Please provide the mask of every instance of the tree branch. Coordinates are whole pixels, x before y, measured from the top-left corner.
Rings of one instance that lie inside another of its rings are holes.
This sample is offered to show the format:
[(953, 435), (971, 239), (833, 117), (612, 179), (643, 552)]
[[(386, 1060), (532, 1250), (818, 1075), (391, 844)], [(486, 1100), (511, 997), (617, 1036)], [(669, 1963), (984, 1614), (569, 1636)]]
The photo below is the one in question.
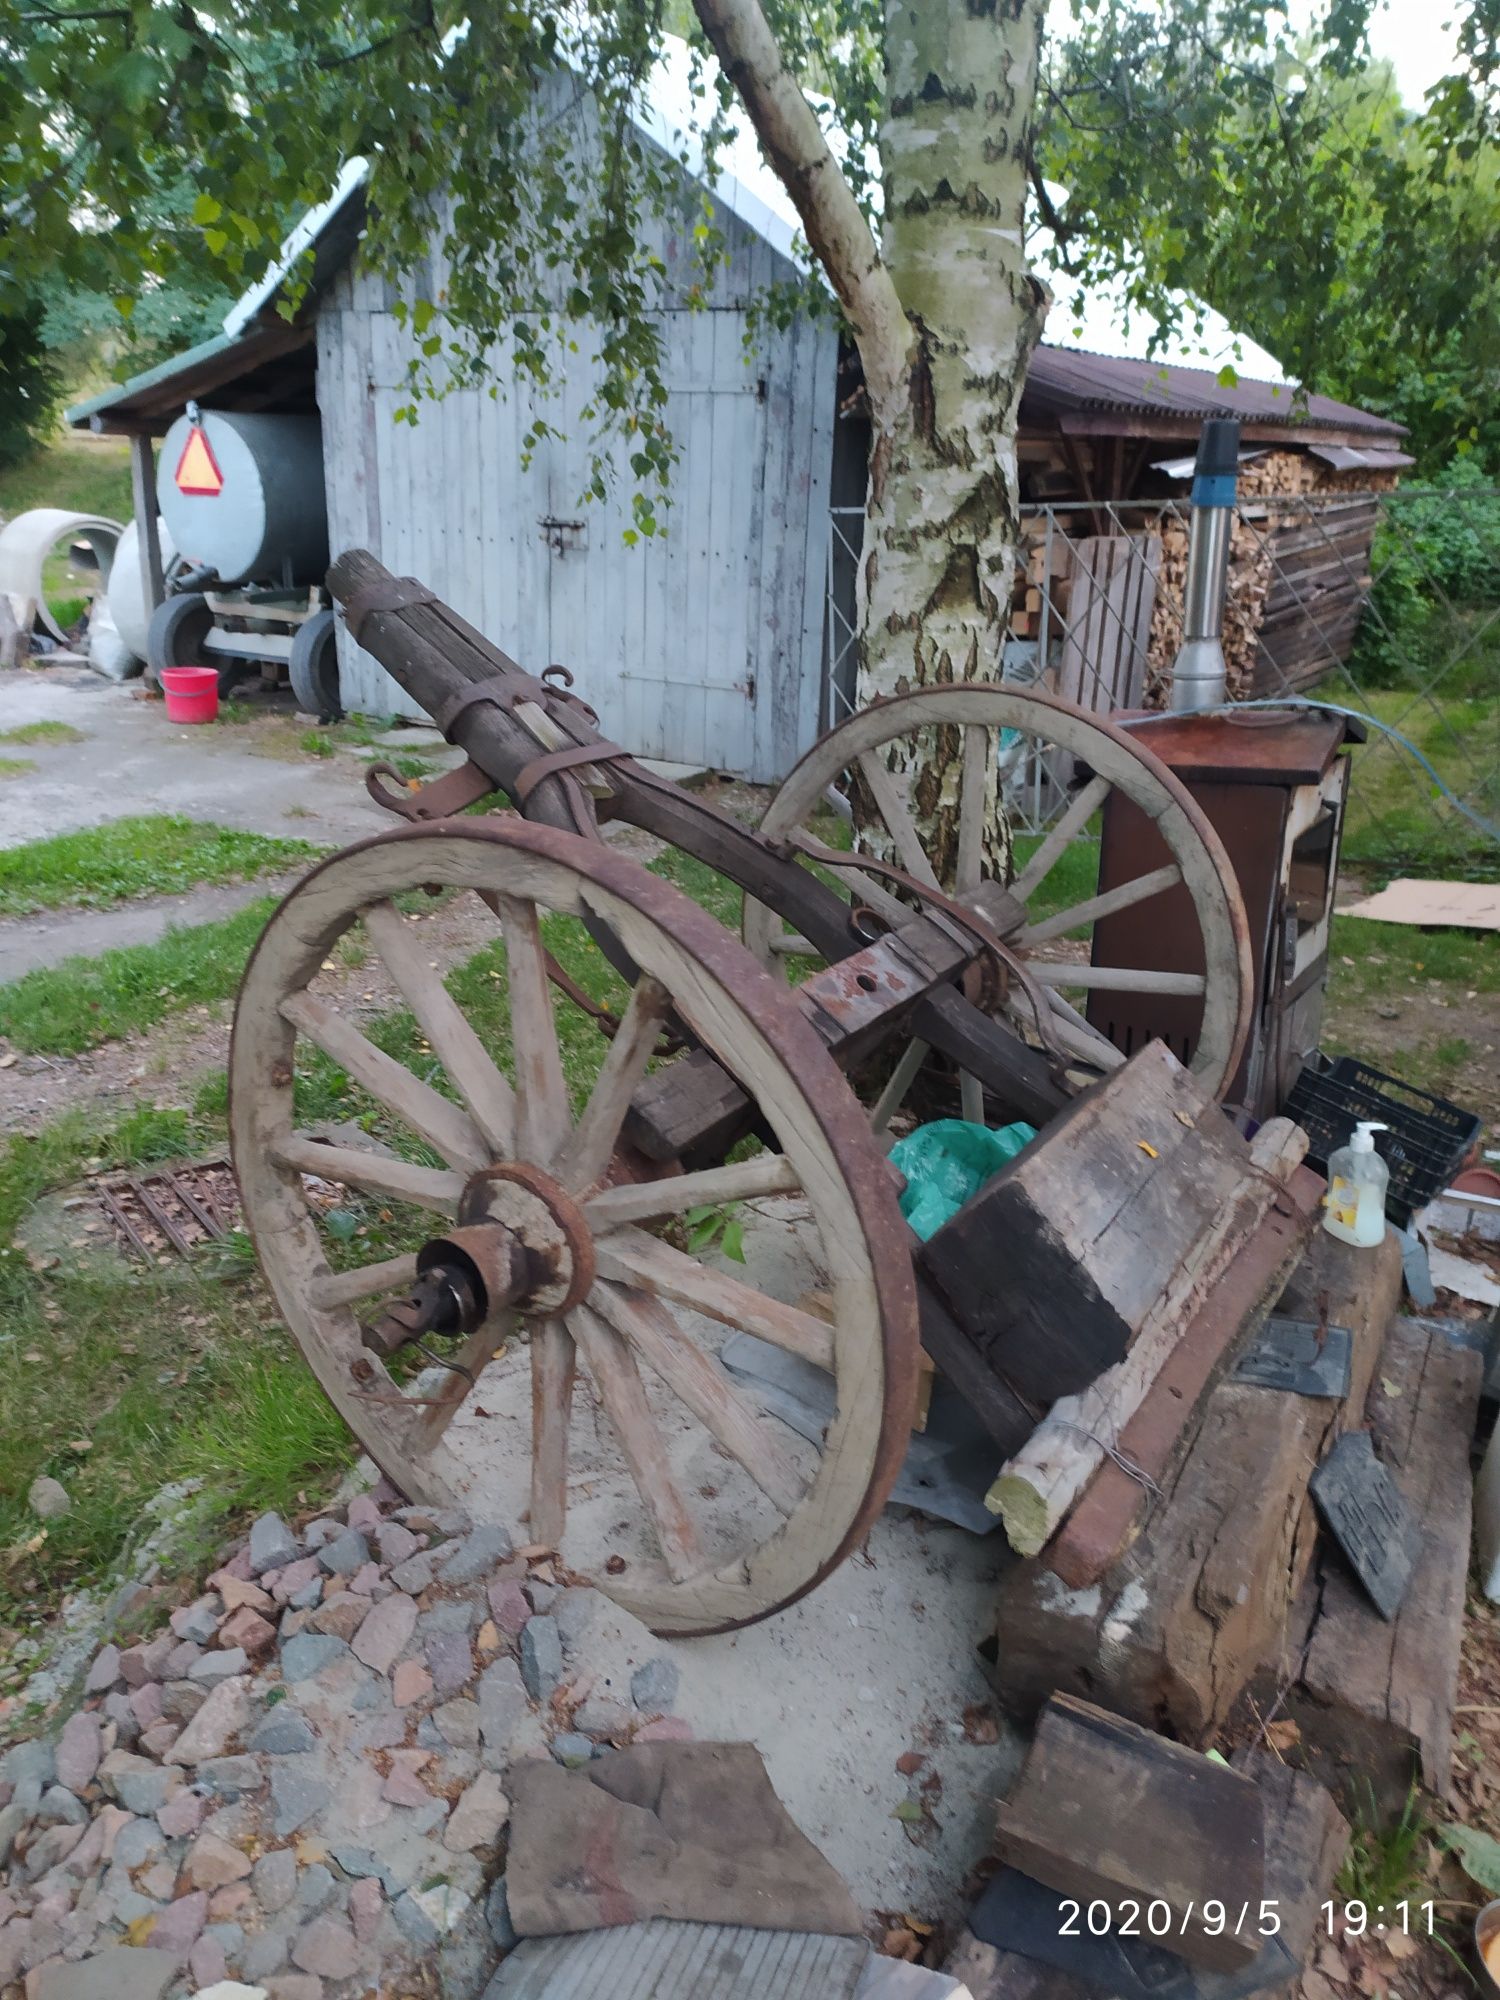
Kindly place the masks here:
[(788, 69), (758, 0), (693, 0), (698, 18), (751, 120), (765, 155), (795, 204), (809, 242), (834, 287), (857, 339), (872, 409), (877, 416), (906, 398), (914, 334), (871, 230), (807, 100)]

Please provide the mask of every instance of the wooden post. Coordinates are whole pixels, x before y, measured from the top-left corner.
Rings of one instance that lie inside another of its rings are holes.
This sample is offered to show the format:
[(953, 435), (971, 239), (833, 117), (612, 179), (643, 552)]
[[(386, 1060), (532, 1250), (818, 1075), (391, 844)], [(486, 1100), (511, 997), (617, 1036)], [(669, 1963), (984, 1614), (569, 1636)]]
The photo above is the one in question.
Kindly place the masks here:
[(158, 504), (155, 466), (151, 439), (146, 433), (131, 435), (132, 498), (138, 538), (138, 552), (143, 590), (148, 616), (165, 600), (164, 574), (158, 530)]

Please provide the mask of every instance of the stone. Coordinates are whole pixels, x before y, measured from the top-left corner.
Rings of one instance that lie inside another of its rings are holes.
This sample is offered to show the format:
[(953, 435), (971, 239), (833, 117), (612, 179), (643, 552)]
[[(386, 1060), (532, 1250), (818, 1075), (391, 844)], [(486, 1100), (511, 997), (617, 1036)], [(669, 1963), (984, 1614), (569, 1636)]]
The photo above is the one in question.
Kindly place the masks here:
[(332, 1539), (325, 1542), (318, 1548), (318, 1559), (321, 1567), (331, 1575), (351, 1575), (370, 1560), (369, 1546), (363, 1535), (354, 1529), (343, 1529)]
[(599, 1614), (601, 1607), (600, 1593), (586, 1586), (572, 1586), (559, 1593), (551, 1608), (566, 1655), (572, 1655)]
[(16, 1787), (28, 1779), (36, 1779), (42, 1788), (54, 1781), (55, 1775), (55, 1751), (52, 1743), (44, 1738), (31, 1738), (14, 1745), (0, 1757), (0, 1778)]
[(163, 1679), (168, 1682), (182, 1680), (189, 1674), (190, 1670), (203, 1656), (203, 1648), (192, 1640), (182, 1640), (172, 1649), (163, 1665)]
[(676, 1662), (664, 1655), (658, 1655), (637, 1669), (631, 1676), (630, 1686), (632, 1699), (640, 1710), (650, 1714), (664, 1714), (671, 1710), (676, 1700), (680, 1682), (680, 1672)]
[(198, 1764), (223, 1755), (232, 1743), (248, 1727), (252, 1711), (247, 1678), (236, 1676), (223, 1681), (211, 1689), (202, 1706), (167, 1753), (167, 1761), (175, 1765)]
[(151, 1942), (157, 1948), (170, 1951), (184, 1959), (202, 1930), (208, 1914), (208, 1894), (200, 1890), (179, 1897), (157, 1916), (150, 1933)]
[(48, 1788), (43, 1794), (38, 1804), (36, 1817), (42, 1824), (83, 1824), (89, 1820), (90, 1815), (83, 1801), (63, 1785), (59, 1784)]
[(207, 1811), (207, 1802), (198, 1792), (184, 1788), (158, 1808), (156, 1815), (157, 1823), (168, 1838), (185, 1837), (196, 1832)]
[(117, 1688), (105, 1696), (100, 1712), (104, 1725), (112, 1726), (114, 1741), (112, 1746), (131, 1747), (140, 1733), (141, 1726), (131, 1706), (132, 1696)]
[(530, 1703), (521, 1670), (514, 1659), (503, 1657), (487, 1667), (479, 1679), (476, 1692), (481, 1740), (495, 1758), (504, 1753), (517, 1726), (530, 1712)]
[(390, 1572), (391, 1580), (401, 1591), (416, 1595), (430, 1587), (434, 1577), (433, 1560), (429, 1552), (421, 1551), (395, 1565)]
[(214, 1593), (199, 1598), (192, 1603), (173, 1611), (169, 1618), (169, 1624), (179, 1640), (189, 1640), (205, 1647), (213, 1640), (218, 1629), (223, 1610), (222, 1602)]
[(268, 1989), (269, 2000), (322, 2000), (323, 1990), (323, 1981), (312, 1974), (288, 1973), (268, 1980)]
[(257, 1577), (272, 1569), (278, 1569), (295, 1562), (301, 1553), (300, 1546), (283, 1520), (274, 1513), (266, 1513), (252, 1524), (249, 1539), (250, 1568), (252, 1576)]
[(513, 1640), (533, 1615), (531, 1606), (520, 1584), (516, 1580), (502, 1578), (491, 1581), (487, 1594), (492, 1616), (499, 1630)]
[(101, 1650), (91, 1665), (84, 1683), (84, 1696), (105, 1693), (117, 1685), (122, 1677), (120, 1671), (120, 1649), (112, 1644), (107, 1644)]
[(137, 1748), (157, 1762), (162, 1761), (175, 1744), (181, 1731), (176, 1723), (168, 1719), (164, 1719), (139, 1735)]
[(209, 1891), (249, 1876), (252, 1864), (249, 1857), (212, 1833), (204, 1832), (199, 1835), (185, 1858), (183, 1871), (194, 1887)]
[(443, 1845), (451, 1851), (464, 1851), (493, 1845), (508, 1820), (510, 1807), (497, 1773), (486, 1771), (480, 1773), (455, 1804), (443, 1835)]
[(240, 1968), (247, 1980), (262, 1980), (279, 1971), (286, 1963), (287, 1941), (278, 1931), (267, 1929), (248, 1939), (240, 1955)]
[(158, 1824), (147, 1818), (133, 1818), (126, 1824), (118, 1828), (112, 1850), (112, 1859), (128, 1870), (135, 1869), (163, 1850), (165, 1841)]
[(55, 1775), (58, 1784), (74, 1794), (80, 1793), (94, 1780), (102, 1755), (99, 1716), (87, 1711), (77, 1711), (69, 1717), (62, 1729), (55, 1750)]
[(194, 1994), (191, 2000), (268, 2000), (264, 1988), (221, 1978), (217, 1982)]
[(197, 1769), (198, 1782), (220, 1799), (232, 1801), (258, 1789), (265, 1779), (258, 1757), (246, 1754), (237, 1754), (205, 1761)]
[(555, 1760), (570, 1769), (582, 1768), (594, 1757), (596, 1746), (591, 1738), (576, 1731), (564, 1731), (554, 1736), (551, 1743), (551, 1754)]
[(266, 1588), (270, 1589), (276, 1602), (287, 1602), (312, 1582), (317, 1581), (321, 1589), (322, 1572), (316, 1555), (306, 1557), (288, 1565), (278, 1573), (274, 1585), (267, 1582)]
[(520, 1633), (520, 1670), (527, 1692), (537, 1701), (546, 1701), (562, 1680), (563, 1658), (560, 1638), (555, 1622), (546, 1616), (533, 1616)]
[(353, 1882), (348, 1897), (348, 1912), (355, 1939), (359, 1945), (366, 1946), (373, 1942), (378, 1931), (384, 1906), (384, 1894), (380, 1881), (371, 1876)]
[(356, 1496), (348, 1505), (345, 1517), (348, 1527), (362, 1531), (369, 1531), (378, 1527), (383, 1519), (379, 1505), (367, 1492)]
[(431, 1718), (446, 1745), (471, 1749), (478, 1748), (481, 1712), (478, 1702), (467, 1699), (450, 1700), (434, 1711)]
[(382, 1520), (373, 1530), (374, 1543), (381, 1563), (389, 1567), (400, 1564), (418, 1552), (422, 1545), (418, 1536), (399, 1522)]
[(142, 1892), (161, 1904), (165, 1904), (173, 1898), (178, 1884), (178, 1870), (165, 1860), (154, 1863), (139, 1872), (135, 1878), (137, 1885)]
[(195, 1986), (202, 1990), (215, 1993), (221, 1985), (234, 1985), (236, 1991), (242, 1990), (233, 1982), (227, 1981), (227, 1961), (222, 1943), (206, 1931), (190, 1950), (188, 1958), (188, 1974)]
[(207, 1689), (189, 1680), (174, 1680), (161, 1685), (160, 1697), (162, 1714), (166, 1719), (186, 1723), (198, 1713), (207, 1698)]
[(218, 1588), (228, 1611), (233, 1612), (242, 1609), (251, 1609), (258, 1613), (268, 1613), (274, 1608), (274, 1600), (268, 1591), (256, 1583), (220, 1572), (218, 1578)]
[(105, 1756), (99, 1768), (99, 1777), (106, 1791), (128, 1811), (137, 1815), (153, 1815), (183, 1783), (182, 1772), (173, 1768), (163, 1766), (133, 1753), (116, 1750)]
[(330, 1798), (330, 1787), (315, 1775), (302, 1767), (301, 1760), (279, 1762), (272, 1768), (271, 1793), (274, 1806), (274, 1830), (279, 1837), (294, 1833), (320, 1812)]
[(266, 1913), (274, 1914), (290, 1903), (296, 1890), (297, 1870), (295, 1855), (289, 1847), (269, 1850), (254, 1863), (251, 1873), (251, 1886), (257, 1902)]
[(299, 1632), (283, 1643), (281, 1650), (281, 1669), (284, 1682), (291, 1684), (315, 1675), (348, 1651), (345, 1641), (330, 1633)]
[(497, 1564), (513, 1553), (513, 1545), (505, 1529), (496, 1522), (477, 1526), (438, 1558), (437, 1567), (444, 1586), (473, 1583), (487, 1577)]
[(416, 1625), (417, 1611), (412, 1598), (402, 1594), (394, 1594), (370, 1609), (351, 1640), (351, 1649), (356, 1659), (376, 1672), (387, 1674), (410, 1641)]
[(636, 1714), (627, 1705), (606, 1696), (592, 1696), (576, 1709), (573, 1719), (575, 1730), (592, 1738), (614, 1741), (628, 1737), (636, 1722)]
[(326, 1914), (315, 1917), (300, 1933), (291, 1949), (292, 1962), (301, 1969), (326, 1979), (339, 1980), (353, 1977), (360, 1968), (360, 1954), (354, 1934), (346, 1923)]
[(253, 1607), (246, 1605), (231, 1612), (224, 1621), (219, 1635), (226, 1648), (236, 1650), (243, 1656), (257, 1658), (269, 1651), (276, 1639), (276, 1628)]
[(345, 1589), (330, 1599), (325, 1593), (323, 1601), (308, 1614), (308, 1628), (317, 1633), (330, 1634), (347, 1643), (356, 1635), (370, 1610), (369, 1601)]
[(440, 1936), (452, 1930), (459, 1924), (472, 1901), (471, 1896), (450, 1882), (438, 1882), (429, 1887), (410, 1890), (402, 1901), (409, 1900), (426, 1920), (433, 1936)]
[(370, 1848), (345, 1845), (331, 1847), (332, 1858), (345, 1875), (357, 1883), (373, 1877), (388, 1894), (395, 1895), (399, 1890), (400, 1882), (388, 1863)]
[(28, 1489), (27, 1503), (32, 1513), (44, 1521), (60, 1518), (70, 1512), (72, 1503), (67, 1491), (59, 1481), (46, 1475), (35, 1478)]
[(412, 1892), (408, 1891), (397, 1898), (392, 1905), (392, 1915), (397, 1926), (410, 1943), (423, 1950), (429, 1949), (438, 1943), (438, 1930)]
[(208, 1911), (210, 1922), (221, 1925), (232, 1922), (237, 1924), (253, 1913), (253, 1897), (248, 1881), (236, 1881), (211, 1892)]
[[(133, 1689), (130, 1695), (124, 1698), (139, 1729), (147, 1729), (162, 1718), (164, 1711), (164, 1692), (161, 1682), (148, 1681)], [(116, 1696), (109, 1696), (106, 1702), (116, 1700)]]
[(286, 1703), (279, 1703), (258, 1724), (247, 1741), (249, 1750), (259, 1754), (284, 1755), (306, 1753), (315, 1747), (317, 1739), (306, 1719)]
[(418, 1775), (420, 1769), (431, 1761), (431, 1752), (418, 1749), (411, 1750), (395, 1749), (390, 1753), (390, 1770), (381, 1788), (381, 1797), (393, 1804), (409, 1807), (422, 1807), (431, 1803), (432, 1795), (422, 1783)]
[(29, 1816), (25, 1807), (13, 1801), (5, 1807), (0, 1809), (0, 1868), (8, 1862), (15, 1840), (27, 1823)]
[(172, 1952), (150, 1946), (137, 1948), (109, 1945), (84, 1961), (73, 1963), (59, 1960), (45, 1967), (33, 1988), (28, 1981), (28, 2000), (159, 2000), (177, 1973), (179, 1961)]
[(308, 1523), (302, 1534), (303, 1545), (309, 1549), (318, 1550), (337, 1539), (345, 1530), (345, 1522), (332, 1513), (317, 1518)]
[(421, 1661), (407, 1660), (399, 1663), (392, 1674), (393, 1699), (397, 1707), (407, 1707), (429, 1695), (433, 1688), (432, 1677)]
[(682, 1717), (668, 1716), (648, 1722), (636, 1732), (632, 1742), (643, 1743), (662, 1741), (694, 1741), (693, 1727)]
[(197, 1684), (210, 1686), (244, 1673), (250, 1664), (244, 1648), (233, 1647), (207, 1653), (189, 1669), (189, 1678)]
[(46, 1831), (32, 1840), (26, 1854), (26, 1872), (30, 1879), (37, 1880), (65, 1861), (84, 1837), (83, 1823), (69, 1824), (54, 1824)]
[(435, 1691), (442, 1697), (453, 1696), (470, 1681), (475, 1670), (471, 1644), (466, 1634), (453, 1631), (436, 1631), (426, 1639), (424, 1650)]
[(511, 1951), (519, 1941), (510, 1916), (505, 1876), (502, 1874), (496, 1878), (487, 1895), (484, 1906), (484, 1918), (496, 1947), (503, 1952)]
[(322, 1599), (324, 1588), (324, 1580), (319, 1576), (312, 1579), (293, 1594), (288, 1601), (291, 1608), (297, 1610), (308, 1610), (316, 1607)]
[(320, 1860), (304, 1868), (299, 1878), (296, 1900), (298, 1908), (309, 1917), (342, 1900), (340, 1884), (332, 1873)]

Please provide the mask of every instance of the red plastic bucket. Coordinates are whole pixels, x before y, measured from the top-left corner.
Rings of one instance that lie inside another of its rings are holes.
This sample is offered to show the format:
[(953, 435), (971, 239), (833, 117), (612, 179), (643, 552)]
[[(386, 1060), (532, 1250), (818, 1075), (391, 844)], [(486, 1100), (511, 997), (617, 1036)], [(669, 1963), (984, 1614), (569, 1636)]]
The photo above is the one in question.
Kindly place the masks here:
[(178, 666), (161, 669), (160, 679), (164, 691), (167, 719), (174, 722), (195, 724), (215, 721), (218, 711), (218, 673), (216, 669), (194, 666)]

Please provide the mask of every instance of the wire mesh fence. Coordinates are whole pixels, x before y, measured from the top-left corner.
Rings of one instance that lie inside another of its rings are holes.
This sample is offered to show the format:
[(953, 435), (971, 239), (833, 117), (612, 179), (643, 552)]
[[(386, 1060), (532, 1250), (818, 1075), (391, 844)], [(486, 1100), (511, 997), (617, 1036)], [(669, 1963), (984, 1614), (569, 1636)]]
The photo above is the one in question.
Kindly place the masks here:
[[(1348, 862), (1390, 872), (1500, 876), (1500, 488), (1475, 481), (1437, 489), (1241, 494), (1232, 535), (1223, 633), (1230, 697), (1240, 702), (1314, 698), (1369, 717), (1368, 741), (1357, 750), (1344, 852)], [(1048, 504), (1024, 510), (1002, 678), (1051, 690), (1097, 712), (1165, 706), (1180, 635), (1188, 537), (1186, 500)], [(825, 727), (837, 723), (857, 705), (857, 568), (864, 526), (861, 509), (837, 508), (830, 515), (825, 632)], [(1032, 756), (1015, 752), (1002, 771), (1010, 810), (1021, 828), (1036, 831), (1060, 810), (1064, 787)]]

